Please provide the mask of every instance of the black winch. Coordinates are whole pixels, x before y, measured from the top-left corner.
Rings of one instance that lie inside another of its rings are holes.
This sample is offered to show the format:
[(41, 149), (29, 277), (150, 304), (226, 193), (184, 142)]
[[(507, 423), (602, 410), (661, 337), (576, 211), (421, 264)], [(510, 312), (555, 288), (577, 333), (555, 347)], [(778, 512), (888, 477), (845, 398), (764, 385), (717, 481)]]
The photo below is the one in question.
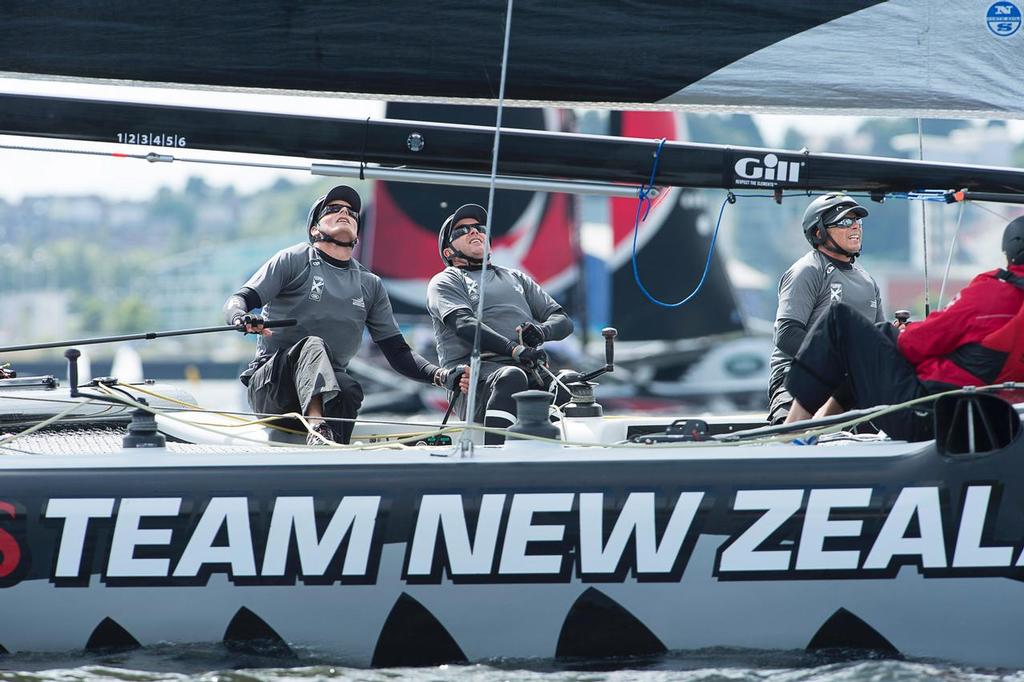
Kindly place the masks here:
[(607, 327), (602, 330), (602, 335), (605, 339), (605, 350), (606, 362), (605, 366), (584, 375), (569, 369), (558, 374), (558, 380), (569, 392), (571, 401), (562, 408), (563, 414), (567, 417), (603, 417), (603, 407), (596, 402), (594, 389), (596, 385), (592, 380), (606, 373), (614, 372), (614, 340), (618, 334), (615, 328)]
[[(137, 407), (132, 413), (132, 417), (122, 441), (123, 448), (163, 448), (166, 444), (166, 437), (159, 432), (154, 414)], [(102, 395), (83, 393), (79, 390), (78, 358), (82, 355), (77, 348), (70, 348), (65, 351), (64, 355), (68, 362), (68, 380), (71, 397), (85, 397), (97, 400), (110, 402), (120, 405), (125, 404), (125, 401)], [(116, 379), (110, 378), (95, 379), (93, 384), (104, 384), (110, 386), (116, 384)], [(148, 405), (147, 401), (139, 396), (136, 401), (143, 405)]]

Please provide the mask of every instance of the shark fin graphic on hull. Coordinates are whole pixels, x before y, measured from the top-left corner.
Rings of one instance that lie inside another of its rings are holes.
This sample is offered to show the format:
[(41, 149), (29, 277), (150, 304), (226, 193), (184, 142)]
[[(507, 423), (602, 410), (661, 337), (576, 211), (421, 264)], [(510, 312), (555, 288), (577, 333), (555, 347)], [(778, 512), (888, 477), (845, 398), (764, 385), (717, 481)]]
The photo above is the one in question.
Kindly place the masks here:
[(588, 588), (575, 602), (567, 615), (560, 634), (556, 650), (556, 658), (597, 658), (654, 655), (666, 652), (666, 647), (656, 635), (631, 613), (611, 598), (594, 588)]
[(450, 663), (467, 663), (467, 657), (451, 635), (435, 616), (418, 601), (403, 592), (392, 609), (381, 631), (372, 659), (372, 667), (429, 666)]
[(251, 654), (279, 658), (298, 658), (293, 651), (278, 633), (265, 621), (246, 607), (241, 607), (236, 613), (226, 628), (223, 638), (223, 642), (226, 648), (237, 653)]
[(85, 651), (96, 652), (105, 652), (126, 651), (141, 648), (141, 643), (121, 625), (110, 617), (105, 617), (92, 632), (85, 646)]
[(845, 608), (840, 608), (822, 625), (806, 647), (808, 651), (820, 652), (825, 651), (837, 653), (847, 651), (862, 656), (864, 651), (876, 652), (881, 656), (887, 658), (903, 658), (897, 648), (886, 638), (865, 621)]

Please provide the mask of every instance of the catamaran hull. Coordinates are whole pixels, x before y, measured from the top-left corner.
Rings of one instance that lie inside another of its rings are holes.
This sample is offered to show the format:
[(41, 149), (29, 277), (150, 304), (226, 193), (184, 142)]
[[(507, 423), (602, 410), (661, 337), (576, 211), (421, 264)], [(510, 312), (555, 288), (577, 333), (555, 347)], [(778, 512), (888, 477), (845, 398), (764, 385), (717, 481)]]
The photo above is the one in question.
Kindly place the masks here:
[(785, 446), (698, 449), (685, 451), (618, 450), (614, 455), (522, 445), (463, 459), (417, 451), (409, 454), (222, 454), (188, 455), (156, 449), (69, 458), (11, 456), (6, 459), (0, 516), (1, 645), (9, 651), (45, 651), (211, 641), (334, 657), (350, 665), (410, 665), (501, 657), (598, 657), (724, 646), (776, 649), (848, 647), (987, 665), (1024, 666), (1017, 630), (1024, 591), (1020, 556), (1024, 539), (1024, 486), (1019, 439), (1003, 450), (977, 458), (943, 456), (930, 445), (876, 444), (862, 449)]

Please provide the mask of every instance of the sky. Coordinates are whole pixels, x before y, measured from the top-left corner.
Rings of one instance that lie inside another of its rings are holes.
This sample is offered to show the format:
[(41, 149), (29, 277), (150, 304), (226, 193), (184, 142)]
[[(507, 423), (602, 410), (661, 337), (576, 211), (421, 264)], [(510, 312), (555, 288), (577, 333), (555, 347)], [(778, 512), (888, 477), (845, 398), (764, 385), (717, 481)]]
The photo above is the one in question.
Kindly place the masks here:
[[(250, 192), (269, 185), (282, 175), (296, 182), (314, 178), (309, 172), (287, 171), (187, 163), (155, 164), (133, 159), (119, 159), (3, 149), (5, 145), (139, 152), (148, 150), (138, 146), (126, 147), (13, 137), (0, 135), (0, 199), (15, 203), (26, 196), (60, 194), (98, 194), (112, 198), (145, 199), (162, 186), (180, 189), (190, 176), (200, 176), (215, 187), (233, 184), (239, 191)], [(309, 97), (135, 87), (128, 88), (106, 85), (0, 78), (0, 92), (102, 98), (141, 102), (175, 104), (360, 118), (383, 116), (383, 102)], [(754, 115), (768, 147), (781, 146), (786, 129), (795, 127), (807, 136), (819, 139), (852, 133), (863, 119), (859, 117), (826, 116)], [(174, 150), (178, 158), (230, 158), (308, 166), (310, 160), (238, 155), (224, 155), (198, 150)], [(1010, 142), (1024, 141), (1024, 121), (1010, 121)]]

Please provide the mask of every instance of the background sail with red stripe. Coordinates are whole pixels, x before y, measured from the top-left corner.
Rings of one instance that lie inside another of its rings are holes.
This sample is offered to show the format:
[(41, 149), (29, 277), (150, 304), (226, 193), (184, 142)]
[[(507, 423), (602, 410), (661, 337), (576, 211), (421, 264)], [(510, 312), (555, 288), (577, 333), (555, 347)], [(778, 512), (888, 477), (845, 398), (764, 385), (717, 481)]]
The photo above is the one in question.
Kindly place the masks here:
[[(488, 192), (483, 188), (378, 181), (375, 185), (360, 259), (385, 280), (397, 313), (425, 313), (426, 286), (430, 278), (444, 267), (437, 250), (437, 236), (441, 223), (459, 206), (468, 202), (487, 206)], [(493, 263), (525, 271), (564, 304), (572, 306), (579, 283), (578, 198), (568, 194), (504, 190), (496, 190), (490, 225)], [(387, 118), (484, 125), (494, 125), (494, 109), (489, 107), (468, 107), (407, 103), (390, 103), (387, 108)], [(572, 115), (567, 111), (551, 109), (505, 109), (503, 125), (519, 128), (566, 131), (573, 127)]]

